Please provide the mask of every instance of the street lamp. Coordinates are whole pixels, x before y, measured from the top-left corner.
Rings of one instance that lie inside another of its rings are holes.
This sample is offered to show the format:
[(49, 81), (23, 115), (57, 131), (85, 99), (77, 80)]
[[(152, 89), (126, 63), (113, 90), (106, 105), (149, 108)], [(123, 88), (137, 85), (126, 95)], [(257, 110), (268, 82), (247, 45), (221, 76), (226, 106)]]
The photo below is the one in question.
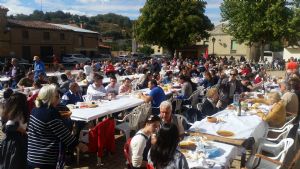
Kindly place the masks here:
[(212, 38), (213, 48), (213, 56), (214, 54), (214, 49), (215, 41), (216, 41), (215, 37)]

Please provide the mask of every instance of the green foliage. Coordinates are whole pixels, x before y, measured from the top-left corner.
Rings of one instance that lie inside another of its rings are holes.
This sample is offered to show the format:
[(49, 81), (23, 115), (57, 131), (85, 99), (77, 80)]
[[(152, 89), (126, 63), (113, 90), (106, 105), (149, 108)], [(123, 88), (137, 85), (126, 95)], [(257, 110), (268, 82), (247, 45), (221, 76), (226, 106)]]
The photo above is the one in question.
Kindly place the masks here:
[(250, 44), (256, 42), (261, 42), (265, 43), (270, 42), (275, 40), (279, 40), (285, 35), (287, 28), (287, 21), (289, 17), (290, 13), (289, 9), (286, 5), (285, 0), (254, 1), (248, 0), (243, 1), (237, 0), (224, 0), (220, 7), (223, 20), (229, 22), (225, 30), (227, 32), (231, 35), (240, 43), (246, 43)]
[(274, 52), (279, 52), (283, 51), (283, 45), (282, 41), (274, 41), (270, 43), (270, 50)]
[(286, 37), (285, 37), (288, 42), (289, 43), (285, 45), (300, 45), (298, 42), (300, 41), (300, 0), (294, 0), (293, 7), (291, 9), (291, 16), (288, 22), (288, 27)]
[(149, 56), (154, 53), (154, 49), (152, 49), (149, 45), (145, 45), (142, 47), (138, 48), (138, 52), (145, 54), (147, 56)]
[[(291, 30), (291, 25), (297, 25), (290, 22), (293, 13), (290, 7), (290, 3), (285, 0), (269, 0), (267, 1), (263, 0), (259, 1), (247, 0), (242, 1), (238, 0), (224, 0), (220, 7), (221, 11), (221, 15), (224, 21), (228, 22), (228, 23), (224, 31), (228, 33), (236, 39), (240, 43), (245, 43), (251, 45), (254, 43), (260, 44), (260, 56), (264, 56), (263, 55), (263, 46), (268, 43), (276, 41), (282, 41), (283, 39), (288, 37), (292, 33), (297, 34), (294, 26)], [(259, 54), (254, 58), (258, 62)], [(299, 22), (299, 17), (296, 19), (295, 17), (295, 22)]]
[(200, 39), (208, 37), (209, 35), (207, 31), (213, 29), (213, 25), (207, 16), (204, 14), (205, 10), (206, 2), (199, 0), (147, 0), (144, 7), (141, 10), (141, 15), (136, 22), (134, 31), (138, 40), (146, 44), (153, 44), (161, 46), (168, 49), (173, 55), (175, 49), (183, 47), (192, 43)]

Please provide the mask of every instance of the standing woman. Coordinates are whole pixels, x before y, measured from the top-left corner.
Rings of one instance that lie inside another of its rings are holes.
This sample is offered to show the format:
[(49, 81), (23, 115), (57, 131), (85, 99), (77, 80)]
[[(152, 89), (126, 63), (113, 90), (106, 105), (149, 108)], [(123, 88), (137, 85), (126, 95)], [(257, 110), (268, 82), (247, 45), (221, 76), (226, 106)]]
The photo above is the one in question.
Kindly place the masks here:
[(163, 124), (159, 131), (157, 135), (156, 142), (152, 146), (150, 150), (150, 155), (149, 153), (150, 158), (148, 158), (149, 163), (153, 165), (155, 169), (189, 169), (187, 161), (183, 154), (178, 150), (177, 151), (177, 147), (179, 142), (179, 133), (176, 125), (172, 123), (168, 124)]
[(11, 169), (24, 168), (26, 165), (27, 142), (26, 125), (28, 121), (29, 110), (27, 103), (27, 99), (25, 95), (21, 93), (14, 93), (9, 97), (7, 101), (4, 105), (4, 108), (1, 117), (2, 122), (3, 126), (3, 132), (7, 135), (3, 141), (0, 146), (0, 157), (0, 169)]
[(32, 111), (30, 117), (28, 129), (28, 150), (27, 159), (29, 168), (34, 168), (51, 169), (60, 168), (63, 164), (58, 160), (59, 154), (59, 143), (61, 142), (67, 147), (71, 149), (78, 145), (82, 151), (87, 151), (87, 146), (81, 143), (78, 144), (78, 140), (72, 135), (68, 129), (63, 123), (62, 119), (58, 111), (55, 107), (58, 105), (60, 100), (56, 85), (49, 85), (43, 87), (39, 92), (38, 96), (36, 100), (36, 107)]

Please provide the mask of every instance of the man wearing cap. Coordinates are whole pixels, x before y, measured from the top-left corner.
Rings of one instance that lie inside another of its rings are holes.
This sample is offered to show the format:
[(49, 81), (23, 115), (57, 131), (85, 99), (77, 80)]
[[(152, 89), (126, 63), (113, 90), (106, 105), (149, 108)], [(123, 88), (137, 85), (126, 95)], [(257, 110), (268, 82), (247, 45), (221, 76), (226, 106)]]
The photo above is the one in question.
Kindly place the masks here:
[(35, 62), (34, 65), (34, 79), (35, 81), (39, 79), (38, 78), (39, 74), (46, 74), (45, 71), (45, 66), (43, 62), (41, 61), (39, 56), (34, 56), (33, 61)]

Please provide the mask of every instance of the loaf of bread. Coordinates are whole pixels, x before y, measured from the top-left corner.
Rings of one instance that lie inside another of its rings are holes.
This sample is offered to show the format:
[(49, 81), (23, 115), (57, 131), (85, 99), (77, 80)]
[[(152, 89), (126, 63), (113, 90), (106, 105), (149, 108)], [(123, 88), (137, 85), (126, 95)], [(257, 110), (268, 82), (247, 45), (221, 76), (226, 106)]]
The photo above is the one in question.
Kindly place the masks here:
[(188, 141), (182, 141), (179, 143), (179, 147), (182, 149), (184, 149), (195, 150), (197, 146), (196, 145), (194, 142)]
[(217, 133), (218, 135), (226, 137), (230, 137), (234, 135), (234, 133), (230, 131), (226, 130), (218, 130)]

